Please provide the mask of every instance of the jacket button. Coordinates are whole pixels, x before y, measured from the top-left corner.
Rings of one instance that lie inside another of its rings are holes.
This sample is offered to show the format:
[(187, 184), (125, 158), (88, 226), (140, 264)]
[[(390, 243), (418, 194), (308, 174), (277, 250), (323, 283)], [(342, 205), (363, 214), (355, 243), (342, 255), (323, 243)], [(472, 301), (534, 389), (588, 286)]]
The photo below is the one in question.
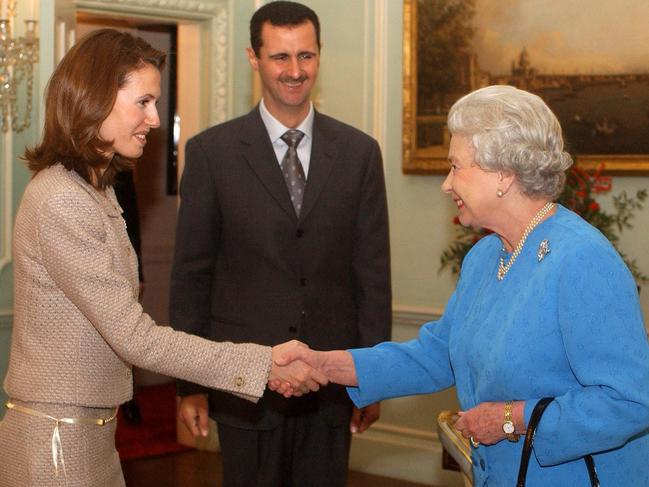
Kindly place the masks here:
[(297, 328), (294, 326), (290, 326), (288, 329), (288, 331), (292, 333), (296, 333), (297, 332)]
[(302, 287), (306, 286), (306, 280), (305, 278), (301, 278), (300, 280), (300, 284)]
[(480, 468), (483, 470), (485, 470), (485, 463), (484, 459), (480, 459)]
[(240, 376), (235, 379), (235, 386), (239, 388), (240, 388), (245, 384), (245, 380), (241, 377)]
[(297, 238), (301, 238), (304, 234), (304, 230), (302, 228), (298, 228), (296, 232), (296, 236)]

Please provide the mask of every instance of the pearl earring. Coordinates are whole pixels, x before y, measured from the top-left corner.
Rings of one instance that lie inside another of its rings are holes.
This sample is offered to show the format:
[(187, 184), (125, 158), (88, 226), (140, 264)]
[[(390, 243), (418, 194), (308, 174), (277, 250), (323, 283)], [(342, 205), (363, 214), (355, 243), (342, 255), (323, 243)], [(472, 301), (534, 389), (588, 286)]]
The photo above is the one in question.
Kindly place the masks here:
[(502, 190), (497, 190), (497, 196), (498, 198), (502, 198), (504, 194)]

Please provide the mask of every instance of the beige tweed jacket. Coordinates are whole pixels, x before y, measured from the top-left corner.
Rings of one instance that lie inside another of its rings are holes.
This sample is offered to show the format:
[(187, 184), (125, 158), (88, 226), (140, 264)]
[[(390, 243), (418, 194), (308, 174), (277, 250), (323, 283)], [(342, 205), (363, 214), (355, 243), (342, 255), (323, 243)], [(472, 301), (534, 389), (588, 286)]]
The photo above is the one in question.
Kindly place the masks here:
[(27, 186), (16, 218), (14, 238), (14, 277), (15, 285), (14, 324), (8, 372), (3, 386), (11, 398), (28, 402), (68, 404), (91, 407), (113, 407), (132, 398), (132, 365), (237, 394), (255, 402), (264, 392), (271, 363), (271, 348), (253, 344), (218, 343), (156, 325), (138, 303), (138, 284), (137, 264), (113, 190), (97, 191), (77, 174), (58, 164), (38, 173)]

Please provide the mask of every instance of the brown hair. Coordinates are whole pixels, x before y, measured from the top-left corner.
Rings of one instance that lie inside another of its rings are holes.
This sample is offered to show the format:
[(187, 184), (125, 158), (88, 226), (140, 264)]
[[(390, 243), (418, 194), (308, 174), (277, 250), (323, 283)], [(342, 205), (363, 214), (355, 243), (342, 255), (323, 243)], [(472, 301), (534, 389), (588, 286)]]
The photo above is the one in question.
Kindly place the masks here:
[(257, 10), (253, 15), (250, 22), (250, 40), (251, 46), (257, 58), (260, 58), (260, 49), (262, 45), (262, 41), (261, 34), (263, 26), (266, 22), (270, 22), (270, 25), (283, 27), (288, 26), (293, 27), (310, 21), (314, 26), (318, 48), (321, 49), (320, 34), (320, 24), (317, 14), (310, 8), (302, 4), (290, 1), (274, 1), (264, 5)]
[(107, 168), (101, 177), (99, 170), (107, 161), (102, 152), (109, 149), (112, 141), (103, 141), (98, 137), (101, 125), (111, 112), (119, 90), (125, 85), (131, 73), (149, 64), (161, 70), (164, 65), (166, 54), (155, 49), (142, 39), (113, 29), (102, 29), (84, 36), (64, 57), (55, 70), (47, 85), (44, 132), (40, 144), (32, 149), (27, 149), (24, 156), (30, 169), (36, 172), (60, 162), (67, 170), (74, 170), (89, 183), (102, 189), (113, 184), (117, 172), (131, 167), (134, 161), (116, 154), (109, 162)]

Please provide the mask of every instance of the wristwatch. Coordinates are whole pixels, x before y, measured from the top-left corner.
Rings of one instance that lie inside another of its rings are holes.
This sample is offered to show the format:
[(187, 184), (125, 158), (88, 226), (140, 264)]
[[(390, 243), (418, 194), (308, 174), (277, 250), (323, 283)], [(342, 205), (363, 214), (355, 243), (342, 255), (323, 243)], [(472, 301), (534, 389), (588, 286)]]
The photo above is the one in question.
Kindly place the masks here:
[(505, 402), (504, 416), (504, 420), (503, 424), (502, 429), (505, 434), (508, 441), (513, 442), (518, 442), (521, 436), (515, 433), (515, 426), (513, 422), (512, 411), (512, 406), (514, 402), (510, 401)]

